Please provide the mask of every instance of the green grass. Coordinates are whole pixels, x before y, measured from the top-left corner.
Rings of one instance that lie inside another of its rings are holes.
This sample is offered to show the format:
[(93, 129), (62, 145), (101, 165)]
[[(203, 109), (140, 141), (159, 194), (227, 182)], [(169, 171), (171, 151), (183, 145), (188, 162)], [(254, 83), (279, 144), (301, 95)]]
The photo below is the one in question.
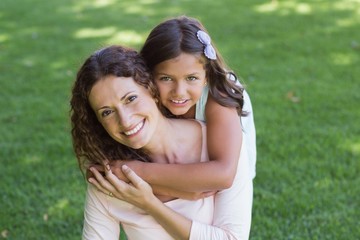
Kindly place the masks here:
[(208, 29), (214, 41), (228, 63), (242, 78), (252, 98), (257, 128), (258, 152), (257, 176), (254, 182), (254, 200), (251, 239), (358, 239), (360, 235), (358, 224), (360, 216), (360, 129), (359, 125), (360, 113), (360, 0), (319, 1), (274, 1), (246, 0), (210, 1), (206, 0), (190, 1), (130, 1), (100, 0), (94, 1), (76, 0), (51, 1), (31, 0), (1, 0), (0, 5), (0, 155), (1, 164), (0, 185), (1, 192), (0, 221), (0, 239), (79, 239), (81, 234), (85, 185), (72, 151), (68, 117), (70, 90), (77, 70), (84, 59), (96, 49), (109, 44), (122, 44), (139, 48), (152, 27), (167, 17), (184, 14), (199, 18)]

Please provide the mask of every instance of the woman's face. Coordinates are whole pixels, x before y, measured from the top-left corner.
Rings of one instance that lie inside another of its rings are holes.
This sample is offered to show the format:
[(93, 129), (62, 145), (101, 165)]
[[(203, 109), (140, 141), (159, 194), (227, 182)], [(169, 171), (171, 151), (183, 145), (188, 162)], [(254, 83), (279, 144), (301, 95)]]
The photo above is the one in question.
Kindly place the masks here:
[(182, 53), (178, 57), (162, 62), (155, 66), (154, 71), (154, 76), (156, 84), (159, 90), (161, 103), (174, 115), (182, 115), (186, 114), (190, 111), (194, 113), (195, 105), (201, 96), (206, 80), (206, 74), (203, 63), (200, 56), (197, 56), (192, 54)]
[(158, 120), (160, 113), (154, 100), (146, 88), (136, 83), (132, 77), (120, 77), (109, 75), (97, 82), (93, 87), (89, 95), (89, 102), (99, 121), (111, 137), (120, 143), (132, 148), (137, 149), (144, 147), (148, 144), (156, 130)]

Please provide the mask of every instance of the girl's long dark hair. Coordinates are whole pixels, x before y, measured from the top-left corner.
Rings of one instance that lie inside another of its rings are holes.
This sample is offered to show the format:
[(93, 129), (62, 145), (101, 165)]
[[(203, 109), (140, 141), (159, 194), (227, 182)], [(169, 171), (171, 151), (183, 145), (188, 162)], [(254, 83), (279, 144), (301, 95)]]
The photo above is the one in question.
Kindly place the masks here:
[(195, 54), (202, 58), (206, 72), (206, 76), (209, 83), (209, 92), (220, 105), (227, 107), (232, 107), (237, 109), (239, 115), (245, 116), (247, 113), (241, 111), (244, 103), (243, 96), (243, 88), (241, 85), (237, 85), (235, 81), (229, 79), (230, 74), (236, 77), (233, 73), (228, 72), (227, 67), (220, 54), (212, 41), (212, 44), (216, 52), (217, 60), (210, 60), (204, 56), (204, 45), (197, 39), (197, 32), (200, 30), (207, 32), (205, 28), (198, 20), (184, 16), (183, 16), (167, 20), (161, 23), (152, 30), (145, 42), (140, 52), (152, 72), (156, 65), (164, 61), (177, 57), (182, 53)]

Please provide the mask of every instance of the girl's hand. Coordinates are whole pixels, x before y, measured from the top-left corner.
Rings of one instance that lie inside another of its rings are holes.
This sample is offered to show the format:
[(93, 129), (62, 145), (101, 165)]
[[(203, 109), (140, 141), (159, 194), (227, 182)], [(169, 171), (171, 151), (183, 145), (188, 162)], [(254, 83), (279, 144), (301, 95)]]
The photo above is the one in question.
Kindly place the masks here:
[(129, 183), (126, 182), (119, 179), (113, 174), (109, 165), (105, 165), (105, 179), (101, 174), (95, 167), (91, 167), (90, 170), (93, 174), (95, 178), (90, 177), (89, 182), (96, 186), (98, 190), (110, 196), (112, 196), (141, 208), (146, 208), (151, 201), (156, 198), (153, 193), (151, 187), (133, 171), (126, 165), (122, 165), (121, 169), (124, 176), (128, 179)]

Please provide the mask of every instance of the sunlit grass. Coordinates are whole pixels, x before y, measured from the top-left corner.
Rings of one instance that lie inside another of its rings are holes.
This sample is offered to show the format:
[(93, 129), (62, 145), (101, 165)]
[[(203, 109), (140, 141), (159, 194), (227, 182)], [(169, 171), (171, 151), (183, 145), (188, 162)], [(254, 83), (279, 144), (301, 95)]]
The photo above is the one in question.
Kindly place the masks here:
[(74, 33), (75, 38), (83, 39), (90, 38), (102, 37), (106, 37), (107, 39), (104, 44), (119, 44), (128, 45), (128, 46), (132, 45), (132, 46), (141, 44), (145, 39), (145, 37), (141, 35), (134, 31), (119, 31), (114, 27), (107, 27), (109, 28), (95, 29), (91, 29), (87, 28), (78, 30), (75, 34)]
[[(360, 141), (358, 138), (357, 141), (353, 141), (349, 140), (343, 141), (345, 142), (341, 144), (342, 148), (354, 155), (358, 157), (360, 157)], [(360, 163), (360, 162), (358, 163), (359, 165)]]
[(8, 40), (9, 40), (9, 36), (5, 34), (0, 34), (0, 42), (4, 42)]
[(262, 13), (271, 12), (278, 12), (283, 15), (292, 14), (290, 13), (305, 14), (303, 15), (309, 14), (312, 12), (312, 8), (310, 4), (304, 3), (298, 3), (291, 1), (281, 1), (281, 3), (277, 1), (270, 1), (268, 2), (260, 5), (255, 8), (258, 12), (264, 12)]
[(244, 81), (252, 99), (257, 130), (258, 152), (257, 176), (254, 182), (254, 203), (251, 239), (357, 239), (360, 234), (358, 226), (360, 195), (359, 163), (360, 151), (359, 107), (360, 49), (360, 0), (318, 1), (283, 0), (255, 1), (249, 0), (207, 1), (166, 1), (160, 0), (118, 1), (112, 0), (80, 1), (23, 1), (1, 0), (0, 5), (0, 159), (2, 164), (1, 185), (0, 231), (3, 239), (80, 239), (86, 183), (78, 168), (71, 145), (69, 115), (69, 103), (71, 87), (78, 69), (85, 58), (96, 50), (109, 44), (121, 44), (139, 49), (151, 28), (167, 17), (186, 14), (200, 19), (211, 33), (212, 40), (220, 50), (229, 65)]
[(311, 14), (313, 10), (311, 6), (311, 4), (305, 3), (299, 3), (295, 1), (267, 1), (269, 2), (256, 6), (255, 9), (259, 12), (265, 13), (268, 12), (273, 12), (277, 11), (282, 15), (287, 15), (293, 13), (306, 15), (307, 14)]
[(299, 14), (308, 15), (314, 13), (315, 10), (327, 11), (332, 9), (340, 11), (350, 11), (354, 13), (354, 14), (359, 13), (360, 9), (360, 2), (356, 0), (344, 1), (308, 1), (304, 2), (296, 1), (290, 1), (274, 0), (272, 1), (267, 1), (264, 3), (255, 6), (255, 10), (261, 13), (265, 13), (276, 12), (282, 15), (295, 14)]
[(105, 7), (110, 5), (116, 3), (116, 0), (95, 0), (93, 4), (96, 7)]
[(74, 33), (75, 38), (85, 38), (104, 37), (108, 37), (112, 35), (116, 32), (116, 28), (114, 27), (107, 27), (105, 28), (98, 29), (90, 28), (86, 28), (78, 30), (78, 31)]
[(121, 44), (134, 46), (132, 45), (139, 45), (144, 42), (145, 38), (145, 37), (133, 31), (121, 31), (114, 35), (105, 42), (108, 44), (112, 44), (116, 43)]
[(25, 156), (23, 160), (24, 165), (25, 164), (29, 164), (40, 163), (42, 160), (40, 156), (36, 156), (35, 155), (31, 156)]
[(349, 65), (353, 64), (356, 60), (356, 57), (353, 55), (349, 53), (332, 53), (331, 56), (332, 60), (335, 65)]
[(63, 211), (69, 206), (69, 201), (70, 200), (62, 198), (64, 199), (60, 199), (54, 204), (56, 205), (52, 206), (48, 209), (48, 213), (53, 215), (57, 213), (59, 213)]

